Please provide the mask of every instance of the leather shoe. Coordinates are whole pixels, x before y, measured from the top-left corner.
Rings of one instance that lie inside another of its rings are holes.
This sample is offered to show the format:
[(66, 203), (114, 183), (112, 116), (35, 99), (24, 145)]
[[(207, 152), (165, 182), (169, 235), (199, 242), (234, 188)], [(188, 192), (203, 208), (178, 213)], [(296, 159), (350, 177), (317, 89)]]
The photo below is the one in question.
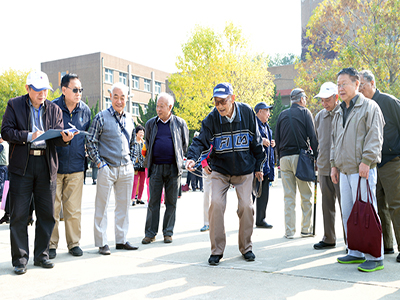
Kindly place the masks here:
[(400, 263), (400, 254), (399, 254), (396, 259), (396, 261)]
[(54, 259), (55, 258), (57, 254), (56, 253), (56, 249), (49, 249), (49, 259)]
[(128, 241), (124, 244), (116, 244), (116, 249), (132, 250), (137, 250), (138, 248), (138, 247), (131, 245)]
[(332, 248), (333, 248), (337, 245), (334, 243), (326, 243), (323, 241), (321, 241), (313, 245), (314, 249), (319, 250), (327, 249)]
[(268, 224), (267, 222), (263, 221), (264, 222), (260, 224), (256, 224), (256, 227), (259, 228), (265, 228), (269, 229), (273, 228), (273, 225)]
[(210, 255), (208, 262), (211, 265), (218, 265), (220, 261), (220, 259), (224, 256), (222, 255)]
[(164, 236), (164, 243), (172, 243), (172, 237), (170, 236)]
[(0, 224), (6, 223), (7, 224), (11, 223), (10, 222), (10, 215), (7, 213), (3, 214), (5, 215), (0, 219)]
[(145, 237), (144, 239), (143, 237), (142, 244), (149, 244), (153, 242), (155, 242), (156, 238), (155, 240), (155, 237)]
[(394, 254), (394, 249), (392, 248), (384, 248), (384, 254)]
[(27, 269), (25, 265), (19, 265), (14, 267), (14, 271), (17, 275), (21, 275), (26, 273)]
[(35, 261), (34, 264), (35, 266), (39, 266), (45, 268), (53, 268), (54, 266), (54, 265), (50, 260), (46, 259), (45, 259), (41, 261)]
[(253, 252), (251, 250), (249, 251), (244, 254), (243, 255), (244, 259), (247, 261), (253, 261), (255, 260), (255, 256)]
[(69, 253), (74, 256), (82, 256), (83, 254), (83, 253), (82, 249), (78, 246), (77, 246), (75, 247), (74, 247), (70, 249), (69, 248)]
[(103, 255), (110, 255), (111, 253), (111, 252), (108, 245), (107, 244), (102, 247), (99, 247), (99, 253)]

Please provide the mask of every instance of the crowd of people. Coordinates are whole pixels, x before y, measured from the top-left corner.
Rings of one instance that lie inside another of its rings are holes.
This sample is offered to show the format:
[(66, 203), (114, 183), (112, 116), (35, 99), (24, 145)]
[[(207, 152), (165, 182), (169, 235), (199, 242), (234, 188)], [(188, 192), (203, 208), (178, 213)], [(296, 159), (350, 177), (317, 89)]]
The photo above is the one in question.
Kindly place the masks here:
[(62, 219), (65, 223), (65, 236), (69, 253), (73, 256), (82, 256), (84, 251), (80, 248), (82, 191), (89, 159), (94, 173), (93, 182), (96, 186), (94, 221), (94, 243), (101, 255), (111, 255), (107, 234), (107, 210), (112, 189), (115, 197), (114, 229), (115, 248), (119, 250), (138, 250), (127, 239), (129, 227), (129, 209), (131, 205), (144, 204), (143, 197), (145, 182), (147, 183), (147, 212), (143, 245), (155, 242), (159, 228), (161, 203), (165, 204), (162, 227), (163, 243), (172, 243), (185, 154), (187, 158), (185, 167), (195, 180), (188, 178), (193, 190), (200, 189), (204, 194), (204, 225), (200, 230), (209, 232), (211, 246), (210, 265), (218, 265), (223, 257), (226, 244), (224, 217), (229, 187), (235, 187), (238, 200), (237, 214), (239, 218), (238, 247), (245, 261), (254, 261), (256, 257), (253, 251), (252, 236), (254, 226), (269, 229), (274, 226), (265, 220), (270, 186), (275, 177), (275, 165), (280, 165), (284, 196), (285, 238), (292, 239), (296, 232), (296, 188), (300, 193), (302, 215), (300, 237), (313, 237), (312, 210), (312, 182), (296, 178), (300, 150), (311, 151), (316, 161), (321, 192), (324, 233), (322, 240), (314, 245), (316, 251), (336, 247), (335, 220), (335, 202), (339, 203), (345, 243), (349, 242), (346, 225), (356, 199), (358, 183), (361, 177), (361, 195), (366, 199), (368, 179), (374, 209), (378, 212), (383, 234), (373, 242), (381, 246), (381, 254), (376, 256), (347, 247), (347, 255), (336, 259), (341, 264), (358, 264), (359, 271), (370, 272), (383, 269), (384, 254), (394, 253), (392, 226), (400, 248), (400, 103), (394, 96), (379, 92), (372, 72), (368, 70), (358, 72), (353, 68), (344, 68), (337, 75), (337, 83), (325, 82), (316, 96), (324, 108), (314, 118), (306, 107), (308, 97), (302, 88), (294, 88), (290, 94), (291, 106), (280, 113), (274, 133), (268, 123), (273, 106), (261, 101), (253, 109), (250, 105), (237, 101), (231, 83), (220, 83), (214, 87), (212, 101), (214, 108), (205, 118), (189, 147), (189, 131), (185, 120), (173, 114), (174, 98), (168, 93), (159, 93), (156, 106), (157, 115), (142, 126), (135, 126), (132, 117), (125, 109), (129, 89), (123, 83), (114, 83), (110, 90), (111, 106), (97, 114), (92, 121), (89, 107), (81, 100), (83, 89), (78, 75), (70, 73), (61, 78), (61, 96), (53, 101), (46, 100), (50, 85), (46, 73), (36, 71), (29, 74), (26, 81), (27, 94), (9, 100), (2, 122), (0, 141), (0, 189), (9, 183), (4, 215), (0, 223), (9, 223), (12, 261), (15, 274), (26, 274), (29, 254), (27, 225), (31, 224), (32, 209), (36, 214), (34, 253), (34, 266), (53, 268), (60, 236), (58, 226)]

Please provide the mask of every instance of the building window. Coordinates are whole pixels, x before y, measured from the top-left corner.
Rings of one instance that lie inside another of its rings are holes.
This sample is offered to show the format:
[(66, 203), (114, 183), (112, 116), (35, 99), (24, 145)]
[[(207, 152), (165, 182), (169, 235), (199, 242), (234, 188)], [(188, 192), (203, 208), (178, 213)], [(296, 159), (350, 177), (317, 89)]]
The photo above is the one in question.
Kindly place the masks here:
[(108, 83), (113, 84), (113, 71), (110, 69), (105, 69), (105, 82)]
[(148, 105), (144, 105), (143, 112), (145, 114), (146, 114), (148, 109)]
[(65, 72), (60, 72), (60, 80), (67, 74), (66, 70)]
[(119, 73), (119, 82), (124, 83), (122, 84), (127, 85), (127, 74), (120, 72)]
[(283, 76), (280, 74), (275, 74), (274, 77), (275, 75), (275, 79), (279, 79)]
[(105, 103), (106, 109), (110, 107), (111, 105), (112, 107), (112, 103), (110, 98), (109, 97), (105, 97)]
[(144, 79), (144, 91), (150, 92), (151, 90), (151, 81), (147, 79)]
[(159, 82), (155, 82), (155, 92), (156, 94), (160, 94), (161, 92), (161, 83)]
[(132, 85), (134, 89), (139, 89), (139, 77), (135, 76), (132, 76)]
[(139, 104), (137, 103), (133, 103), (132, 101), (132, 114), (133, 116), (137, 116), (141, 115), (139, 113)]

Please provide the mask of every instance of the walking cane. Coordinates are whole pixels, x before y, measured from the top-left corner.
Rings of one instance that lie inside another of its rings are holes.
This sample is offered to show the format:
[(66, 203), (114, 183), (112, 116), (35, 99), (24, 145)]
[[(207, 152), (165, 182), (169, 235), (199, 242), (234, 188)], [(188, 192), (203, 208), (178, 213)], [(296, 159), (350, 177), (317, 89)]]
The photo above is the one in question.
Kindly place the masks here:
[(316, 170), (315, 174), (314, 185), (314, 206), (313, 211), (314, 209), (313, 218), (313, 233), (312, 231), (313, 236), (315, 236), (316, 218), (316, 211), (317, 193), (317, 189), (318, 177), (318, 173)]

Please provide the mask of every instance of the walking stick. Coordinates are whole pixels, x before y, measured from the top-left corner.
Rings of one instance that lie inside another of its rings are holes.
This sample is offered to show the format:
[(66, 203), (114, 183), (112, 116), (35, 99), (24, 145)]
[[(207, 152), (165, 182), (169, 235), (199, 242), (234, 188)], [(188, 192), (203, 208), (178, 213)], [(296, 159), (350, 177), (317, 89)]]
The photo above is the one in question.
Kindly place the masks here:
[(314, 209), (313, 218), (313, 233), (312, 231), (313, 236), (315, 236), (316, 218), (316, 211), (317, 193), (317, 186), (318, 180), (317, 171), (315, 172), (314, 187), (314, 206), (313, 211)]

